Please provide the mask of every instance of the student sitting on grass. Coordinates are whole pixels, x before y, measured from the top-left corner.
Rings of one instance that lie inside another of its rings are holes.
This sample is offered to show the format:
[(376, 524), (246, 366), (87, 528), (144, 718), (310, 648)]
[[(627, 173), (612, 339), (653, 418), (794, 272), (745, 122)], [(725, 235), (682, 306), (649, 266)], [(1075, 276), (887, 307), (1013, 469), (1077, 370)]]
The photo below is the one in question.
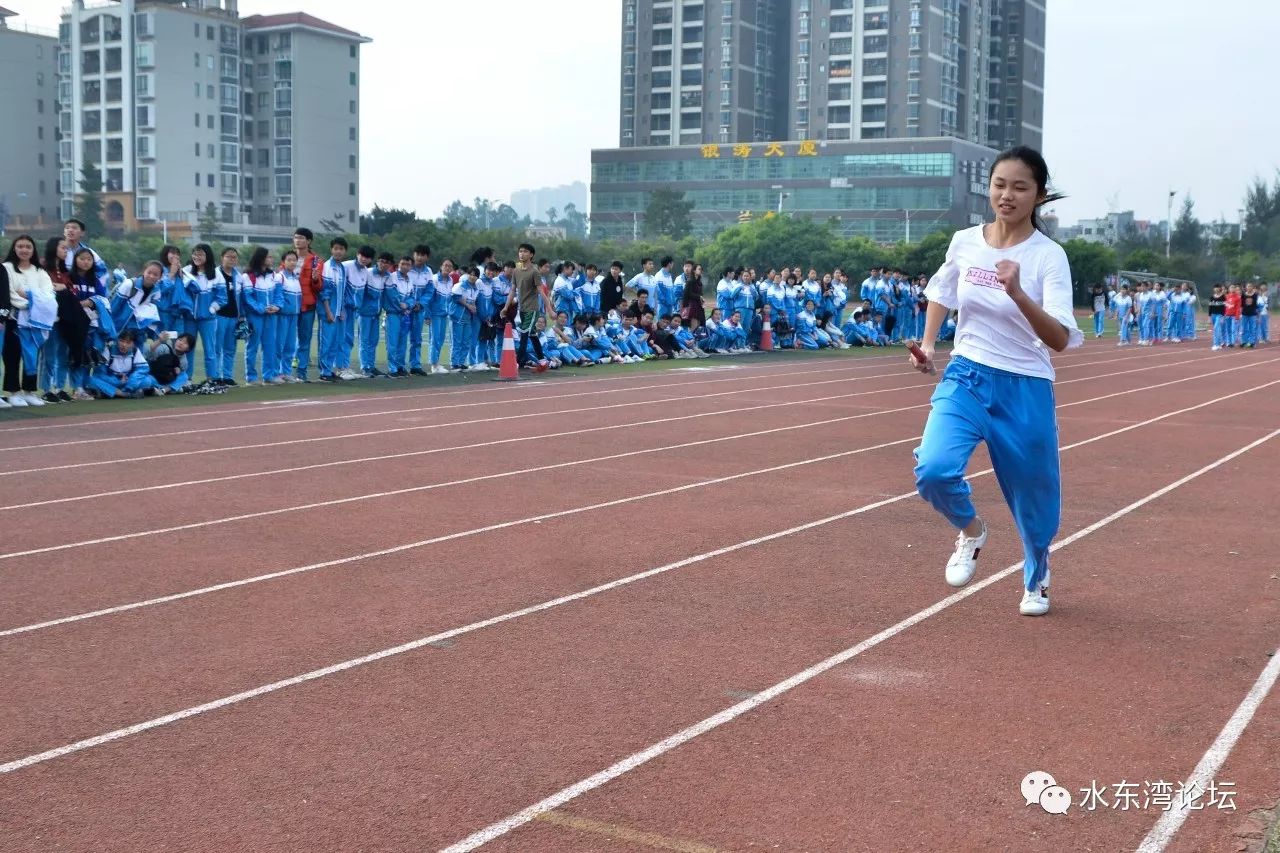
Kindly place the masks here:
[(180, 393), (186, 390), (190, 381), (189, 355), (195, 344), (195, 336), (189, 333), (181, 334), (171, 340), (167, 333), (161, 333), (159, 339), (148, 344), (146, 355), (153, 387), (158, 395), (162, 396), (167, 393)]
[(122, 395), (129, 397), (142, 397), (145, 389), (153, 387), (149, 366), (141, 353), (136, 350), (134, 332), (128, 328), (119, 332), (114, 343), (105, 348), (102, 355), (104, 361), (95, 368), (88, 382), (88, 387), (100, 397), (110, 399)]

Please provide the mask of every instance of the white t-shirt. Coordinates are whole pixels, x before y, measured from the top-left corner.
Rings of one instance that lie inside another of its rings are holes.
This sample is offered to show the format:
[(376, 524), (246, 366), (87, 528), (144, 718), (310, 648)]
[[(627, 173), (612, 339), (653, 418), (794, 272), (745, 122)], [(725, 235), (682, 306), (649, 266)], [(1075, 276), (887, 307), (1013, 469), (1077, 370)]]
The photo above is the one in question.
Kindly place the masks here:
[(1039, 231), (1018, 245), (1003, 249), (992, 248), (986, 241), (982, 225), (956, 232), (948, 249), (945, 261), (924, 292), (929, 300), (959, 311), (959, 322), (956, 330), (954, 354), (987, 366), (1024, 375), (1053, 379), (1055, 375), (1047, 348), (996, 279), (996, 263), (1007, 259), (1019, 263), (1021, 286), (1025, 293), (1069, 332), (1068, 348), (1079, 347), (1084, 337), (1077, 325), (1072, 307), (1072, 280), (1067, 257), (1062, 247)]

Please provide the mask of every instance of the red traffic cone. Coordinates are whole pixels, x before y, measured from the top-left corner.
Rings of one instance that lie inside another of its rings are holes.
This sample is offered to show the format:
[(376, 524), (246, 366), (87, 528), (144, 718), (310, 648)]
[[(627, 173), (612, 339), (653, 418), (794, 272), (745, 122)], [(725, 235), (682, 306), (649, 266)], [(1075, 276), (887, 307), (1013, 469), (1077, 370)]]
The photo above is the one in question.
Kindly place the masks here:
[(508, 322), (505, 326), (505, 330), (499, 375), (492, 381), (515, 381), (519, 378), (512, 324)]
[(759, 351), (773, 351), (774, 347), (773, 342), (773, 338), (770, 320), (766, 317), (763, 322), (759, 347)]

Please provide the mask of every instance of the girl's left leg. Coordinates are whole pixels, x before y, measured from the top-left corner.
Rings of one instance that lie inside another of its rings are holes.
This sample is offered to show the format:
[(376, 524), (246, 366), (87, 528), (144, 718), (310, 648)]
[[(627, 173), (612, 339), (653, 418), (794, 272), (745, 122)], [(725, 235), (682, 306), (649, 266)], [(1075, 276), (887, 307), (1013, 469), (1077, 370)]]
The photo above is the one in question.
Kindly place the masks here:
[(1061, 494), (1057, 426), (1052, 382), (1046, 379), (995, 374), (992, 378), (997, 390), (991, 397), (991, 419), (987, 442), (994, 472), (1017, 525), (1024, 547), (1024, 588), (1047, 596), (1049, 570), (1049, 548), (1059, 528), (1061, 509)]
[(237, 340), (235, 332), (238, 318), (218, 316), (216, 320), (215, 344), (217, 377), (225, 381), (232, 381), (234, 377), (234, 367), (237, 344)]
[(1105, 312), (1101, 311), (1095, 311), (1094, 314), (1095, 338), (1100, 338), (1102, 335), (1104, 327)]

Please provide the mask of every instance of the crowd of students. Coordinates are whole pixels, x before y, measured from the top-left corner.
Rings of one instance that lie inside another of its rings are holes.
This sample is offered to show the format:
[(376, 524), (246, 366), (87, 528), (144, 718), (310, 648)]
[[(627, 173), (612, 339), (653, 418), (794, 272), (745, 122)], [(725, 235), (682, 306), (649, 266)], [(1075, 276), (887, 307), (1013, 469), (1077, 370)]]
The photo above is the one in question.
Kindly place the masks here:
[[(222, 394), (242, 377), (249, 384), (285, 384), (324, 381), (498, 370), (506, 326), (514, 327), (520, 367), (533, 370), (748, 353), (768, 345), (781, 349), (885, 347), (921, 337), (925, 318), (927, 276), (875, 267), (855, 286), (845, 270), (724, 268), (713, 286), (697, 262), (685, 261), (678, 273), (671, 258), (647, 259), (629, 279), (619, 261), (602, 270), (595, 265), (535, 260), (534, 246), (522, 244), (519, 261), (497, 262), (491, 249), (481, 246), (465, 262), (445, 257), (434, 270), (431, 248), (421, 244), (403, 258), (362, 245), (350, 259), (347, 241), (334, 238), (323, 256), (313, 249), (313, 232), (299, 227), (282, 258), (259, 246), (244, 263), (234, 247), (217, 253), (205, 242), (185, 253), (169, 245), (135, 277), (108, 267), (84, 241), (84, 225), (74, 218), (40, 251), (29, 235), (14, 238), (0, 275), (4, 380), (0, 408), (172, 393)], [(1141, 284), (1094, 288), (1095, 335), (1101, 337), (1107, 316), (1117, 320), (1122, 347), (1137, 333), (1138, 345), (1196, 339), (1195, 288)], [(1266, 286), (1215, 286), (1209, 305), (1215, 348), (1269, 343)], [(947, 317), (940, 339), (954, 336), (955, 313)], [(196, 364), (203, 366), (203, 381), (195, 384)]]
[[(169, 245), (135, 277), (108, 266), (84, 241), (84, 224), (73, 218), (42, 250), (26, 234), (15, 239), (0, 274), (0, 308), (4, 321), (4, 392), (0, 408), (172, 393), (223, 393), (242, 377), (249, 385), (311, 382), (313, 363), (320, 381), (497, 370), (507, 324), (516, 328), (520, 367), (537, 370), (672, 358), (689, 359), (759, 350), (767, 330), (775, 348), (807, 349), (890, 346), (919, 335), (923, 324), (925, 275), (910, 280), (901, 270), (871, 269), (852, 300), (849, 275), (838, 268), (824, 275), (797, 266), (778, 269), (726, 268), (714, 287), (704, 283), (702, 265), (689, 261), (675, 274), (672, 258), (642, 261), (642, 270), (627, 279), (620, 261), (602, 272), (595, 265), (535, 260), (533, 246), (521, 246), (523, 280), (537, 288), (532, 302), (517, 292), (517, 261), (498, 264), (491, 249), (482, 247), (464, 262), (443, 258), (435, 271), (430, 247), (421, 244), (402, 258), (363, 245), (351, 259), (345, 239), (333, 239), (323, 257), (313, 249), (313, 232), (299, 227), (282, 258), (259, 246), (244, 263), (234, 247), (218, 253), (202, 242), (185, 254)], [(536, 315), (536, 322), (517, 323), (520, 314)], [(203, 381), (195, 385), (196, 365), (203, 365)], [(954, 332), (953, 318), (942, 335)]]
[[(1096, 339), (1103, 336), (1106, 319), (1110, 317), (1116, 321), (1118, 332), (1117, 346), (1129, 346), (1136, 335), (1138, 346), (1150, 346), (1158, 342), (1179, 343), (1198, 340), (1196, 313), (1199, 300), (1195, 287), (1187, 282), (1168, 287), (1162, 282), (1139, 282), (1135, 286), (1125, 282), (1111, 291), (1102, 285), (1095, 285), (1092, 290), (1094, 329)], [(1269, 289), (1267, 283), (1214, 284), (1208, 304), (1208, 315), (1212, 332), (1212, 351), (1235, 347), (1252, 348), (1261, 343), (1269, 343)]]

